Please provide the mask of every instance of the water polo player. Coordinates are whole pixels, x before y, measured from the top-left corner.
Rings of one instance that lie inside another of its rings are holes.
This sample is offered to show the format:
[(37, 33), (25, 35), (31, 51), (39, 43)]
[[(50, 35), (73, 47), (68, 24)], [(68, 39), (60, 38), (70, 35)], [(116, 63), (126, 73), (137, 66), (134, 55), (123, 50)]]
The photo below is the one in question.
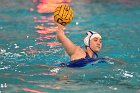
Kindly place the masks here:
[(97, 53), (98, 52), (99, 52), (102, 46), (102, 38), (100, 34), (96, 32), (92, 31), (89, 31), (86, 33), (87, 35), (84, 40), (84, 41), (86, 48), (85, 50), (81, 48), (82, 47), (76, 45), (68, 38), (67, 37), (64, 32), (65, 31), (63, 31), (65, 27), (57, 23), (56, 23), (58, 26), (57, 34), (55, 35), (57, 35), (57, 39), (58, 39), (60, 43), (62, 43), (63, 46), (65, 50), (69, 56), (71, 60), (71, 62), (67, 63), (62, 63), (61, 66), (76, 67), (82, 67), (89, 63), (90, 63), (97, 60), (98, 58), (99, 60)]
[(87, 35), (84, 40), (84, 41), (86, 48), (85, 50), (81, 48), (82, 47), (76, 45), (68, 38), (67, 37), (64, 32), (63, 29), (64, 31), (65, 26), (71, 22), (73, 18), (74, 14), (72, 8), (67, 5), (61, 5), (57, 7), (54, 12), (54, 20), (55, 22), (58, 26), (57, 34), (55, 35), (57, 35), (57, 39), (58, 39), (60, 43), (62, 43), (63, 46), (65, 50), (69, 56), (71, 60), (70, 62), (66, 63), (61, 63), (60, 66), (73, 67), (83, 67), (90, 63), (92, 63), (98, 60), (103, 60), (102, 62), (106, 62), (104, 60), (109, 59), (110, 59), (109, 57), (103, 58), (98, 58), (97, 52), (99, 52), (102, 46), (102, 38), (100, 34), (96, 32), (92, 31), (89, 31), (86, 33)]

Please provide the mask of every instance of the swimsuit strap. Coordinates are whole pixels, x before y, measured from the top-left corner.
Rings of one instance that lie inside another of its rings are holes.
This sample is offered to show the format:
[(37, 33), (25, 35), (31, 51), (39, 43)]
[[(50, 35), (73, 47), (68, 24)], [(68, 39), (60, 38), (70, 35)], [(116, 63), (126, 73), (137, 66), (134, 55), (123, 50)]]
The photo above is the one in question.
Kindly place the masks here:
[(86, 51), (86, 57), (84, 58), (90, 58), (90, 57)]
[[(96, 58), (98, 58), (98, 54), (97, 53), (93, 51), (94, 55), (95, 53)], [(90, 58), (90, 57), (86, 51), (86, 57), (84, 58)], [(95, 59), (93, 55), (92, 54), (92, 58)]]
[[(96, 58), (98, 58), (98, 54), (97, 53), (93, 51), (94, 55), (95, 53)], [(94, 58), (93, 54), (92, 57), (93, 58)]]

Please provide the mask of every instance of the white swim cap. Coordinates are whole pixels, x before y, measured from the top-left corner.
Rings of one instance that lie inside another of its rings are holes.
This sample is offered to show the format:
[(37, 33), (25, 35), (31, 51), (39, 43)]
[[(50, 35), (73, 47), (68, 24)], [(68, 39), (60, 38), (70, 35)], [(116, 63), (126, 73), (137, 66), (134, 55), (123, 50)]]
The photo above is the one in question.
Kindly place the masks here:
[(102, 38), (100, 34), (94, 31), (90, 31), (86, 32), (87, 36), (85, 37), (84, 42), (86, 46), (89, 46), (90, 40), (94, 38), (95, 37), (97, 37)]

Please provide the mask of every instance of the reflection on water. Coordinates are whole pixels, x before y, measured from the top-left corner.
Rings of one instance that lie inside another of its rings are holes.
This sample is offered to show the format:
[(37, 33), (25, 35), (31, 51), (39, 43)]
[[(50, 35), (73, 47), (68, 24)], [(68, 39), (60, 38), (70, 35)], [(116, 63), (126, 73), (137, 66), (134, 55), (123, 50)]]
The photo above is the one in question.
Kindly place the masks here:
[[(38, 37), (36, 39), (36, 45), (42, 45), (49, 46), (50, 48), (62, 45), (58, 42), (57, 42), (55, 38), (56, 38), (55, 33), (57, 29), (56, 25), (54, 24), (53, 17), (53, 13), (56, 7), (61, 4), (67, 4), (71, 2), (71, 0), (42, 0), (36, 1), (38, 0), (32, 0), (32, 1), (35, 5), (37, 7), (33, 8), (29, 8), (29, 11), (32, 12), (38, 11), (37, 12), (38, 14), (39, 12), (40, 16), (38, 16), (34, 15), (33, 19), (35, 24), (38, 24), (34, 26), (35, 30), (35, 31), (38, 35)], [(33, 49), (29, 49), (31, 50), (25, 49), (22, 50), (26, 51), (27, 55), (28, 54), (38, 53), (36, 52), (41, 50)], [(51, 15), (47, 16), (42, 15), (41, 14), (49, 14), (52, 13)], [(44, 51), (45, 53), (45, 50)]]
[(36, 7), (38, 12), (41, 13), (49, 13), (54, 12), (55, 8), (60, 4), (65, 4), (71, 2), (71, 0), (39, 0), (39, 3)]
[[(37, 37), (36, 40), (41, 41), (36, 43), (38, 44), (41, 44), (46, 45), (51, 47), (56, 46), (62, 45), (58, 42), (50, 42), (46, 41), (48, 42), (43, 42), (44, 39), (49, 40), (56, 37), (54, 34), (55, 31), (56, 33), (57, 28), (54, 23), (53, 20), (53, 13), (51, 16), (45, 17), (47, 16), (43, 16), (39, 17), (42, 19), (38, 19), (37, 17), (34, 17), (34, 22), (39, 23), (41, 23), (35, 26), (36, 31), (39, 35), (38, 39)], [(71, 1), (69, 0), (39, 0), (39, 2), (36, 7), (38, 13), (50, 13), (54, 12), (55, 8), (60, 4), (67, 3), (67, 4)], [(36, 1), (33, 0), (34, 4)], [(47, 26), (44, 25), (46, 22)]]

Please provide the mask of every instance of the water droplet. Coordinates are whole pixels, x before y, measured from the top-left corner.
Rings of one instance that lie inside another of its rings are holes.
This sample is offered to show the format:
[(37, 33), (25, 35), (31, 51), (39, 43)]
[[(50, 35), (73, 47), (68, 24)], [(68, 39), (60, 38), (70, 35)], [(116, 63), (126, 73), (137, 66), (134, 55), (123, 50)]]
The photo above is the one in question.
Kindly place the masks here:
[(79, 25), (79, 22), (76, 22), (76, 25)]

